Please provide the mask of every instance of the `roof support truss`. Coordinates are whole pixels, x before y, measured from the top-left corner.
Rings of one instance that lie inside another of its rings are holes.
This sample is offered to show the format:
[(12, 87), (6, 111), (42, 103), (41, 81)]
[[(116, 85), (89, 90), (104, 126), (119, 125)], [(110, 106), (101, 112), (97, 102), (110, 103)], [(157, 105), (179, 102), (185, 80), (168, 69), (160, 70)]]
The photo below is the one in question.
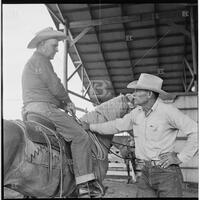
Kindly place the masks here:
[(192, 69), (189, 63), (185, 57), (184, 60), (184, 61), (190, 72), (192, 76), (192, 78), (189, 85), (186, 90), (186, 92), (190, 92), (189, 91), (191, 88), (193, 84), (195, 79), (193, 70)]
[(69, 27), (70, 29), (75, 28), (82, 28), (90, 26), (98, 26), (112, 24), (125, 23), (130, 22), (145, 21), (159, 19), (170, 19), (179, 18), (183, 17), (183, 13), (185, 13), (185, 10), (173, 10), (175, 11), (171, 11), (156, 13), (152, 13), (138, 14), (130, 16), (115, 17), (100, 19), (90, 20), (78, 21), (69, 23)]
[[(68, 45), (65, 45), (65, 49), (67, 56), (66, 54), (64, 60), (65, 58), (64, 76), (64, 80), (65, 86), (67, 91), (72, 94), (90, 102), (91, 102), (96, 105), (100, 103), (97, 97), (94, 89), (90, 80), (84, 67), (83, 66), (83, 63), (81, 58), (78, 52), (77, 48), (70, 30), (67, 26), (68, 26), (67, 24), (68, 20), (67, 19), (63, 17), (61, 10), (61, 9), (57, 3), (56, 6), (56, 7), (60, 16), (59, 16), (47, 5), (45, 4), (47, 8), (50, 13), (58, 22), (64, 26), (64, 30), (68, 31), (65, 33), (70, 36), (67, 36), (67, 40), (65, 40), (65, 42), (70, 41), (72, 41), (72, 43), (78, 58), (78, 63), (84, 68), (84, 70), (86, 77), (88, 80), (90, 87), (93, 92), (95, 98), (96, 103), (92, 101), (89, 99), (85, 98), (85, 97), (78, 94), (67, 89), (69, 88), (66, 87), (67, 85), (67, 63), (66, 63), (68, 52)], [(78, 37), (76, 40), (80, 39), (84, 34), (89, 31), (89, 28), (86, 28)], [(79, 70), (75, 70), (76, 72)], [(74, 72), (73, 76), (75, 74)], [(76, 67), (75, 64), (74, 66)], [(71, 77), (70, 78), (71, 80)]]
[(91, 27), (86, 27), (88, 28), (84, 28), (84, 29), (78, 36), (77, 35), (75, 39), (74, 37), (74, 40), (70, 42), (70, 47), (73, 46), (77, 41), (78, 43), (78, 39), (79, 40), (88, 32), (93, 28)]

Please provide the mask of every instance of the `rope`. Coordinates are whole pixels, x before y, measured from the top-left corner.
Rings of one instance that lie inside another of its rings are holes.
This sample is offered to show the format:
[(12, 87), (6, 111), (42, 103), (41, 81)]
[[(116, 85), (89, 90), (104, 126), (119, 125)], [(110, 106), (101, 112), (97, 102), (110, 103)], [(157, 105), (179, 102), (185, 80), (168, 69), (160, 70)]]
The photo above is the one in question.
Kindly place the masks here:
[[(41, 127), (42, 127), (50, 131), (56, 138), (58, 142), (60, 150), (60, 166), (61, 164), (60, 169), (61, 174), (60, 179), (60, 197), (62, 197), (63, 191), (63, 152), (61, 142), (56, 133), (47, 127), (42, 124), (39, 123), (31, 120), (30, 121), (40, 126)], [(43, 131), (42, 133), (45, 135), (44, 133), (46, 132)], [(48, 136), (47, 137), (48, 139)]]
[(42, 130), (40, 130), (44, 135), (48, 144), (49, 157), (48, 170), (49, 168), (48, 173), (48, 182), (51, 180), (52, 176), (53, 162), (52, 153), (52, 149), (50, 141), (46, 133), (41, 131), (43, 130), (41, 129), (40, 127), (38, 128)]
[[(98, 158), (97, 159), (101, 160), (105, 160), (106, 158), (106, 153), (102, 145), (99, 141), (96, 135), (89, 131), (86, 131), (91, 139), (92, 139), (93, 143), (94, 143), (97, 150), (97, 157), (96, 155), (94, 156)], [(70, 113), (72, 114), (72, 116), (77, 123), (81, 126), (81, 122), (74, 113)]]
[(105, 160), (106, 158), (106, 153), (103, 147), (99, 141), (96, 135), (90, 132), (88, 132), (90, 137), (94, 143), (97, 149), (97, 155), (94, 153), (96, 155), (94, 156), (98, 158), (97, 159), (101, 160)]

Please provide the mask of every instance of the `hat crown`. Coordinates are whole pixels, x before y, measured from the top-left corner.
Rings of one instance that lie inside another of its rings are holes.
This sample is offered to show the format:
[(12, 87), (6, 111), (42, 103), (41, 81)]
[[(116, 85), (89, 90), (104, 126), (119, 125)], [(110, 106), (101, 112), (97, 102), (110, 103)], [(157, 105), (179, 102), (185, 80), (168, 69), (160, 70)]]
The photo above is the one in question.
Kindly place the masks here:
[(36, 48), (38, 44), (42, 41), (48, 40), (49, 39), (57, 39), (59, 41), (66, 39), (67, 39), (67, 38), (66, 34), (61, 31), (52, 30), (54, 29), (52, 27), (48, 27), (44, 29), (43, 29), (36, 33), (34, 38), (30, 41), (27, 47), (30, 48)]
[(143, 73), (142, 73), (139, 78), (137, 82), (137, 85), (140, 85), (144, 87), (150, 88), (154, 88), (160, 90), (162, 87), (163, 80), (160, 78), (154, 75)]

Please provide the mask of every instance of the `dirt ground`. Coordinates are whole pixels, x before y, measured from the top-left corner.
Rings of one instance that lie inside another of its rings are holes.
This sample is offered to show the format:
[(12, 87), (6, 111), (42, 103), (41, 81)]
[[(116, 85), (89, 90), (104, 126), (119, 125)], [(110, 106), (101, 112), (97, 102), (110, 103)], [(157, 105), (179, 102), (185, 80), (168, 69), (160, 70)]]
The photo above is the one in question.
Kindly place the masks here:
[[(104, 186), (108, 187), (108, 188), (104, 197), (102, 198), (135, 198), (136, 196), (136, 185), (134, 184), (127, 184), (127, 180), (123, 179), (114, 179), (106, 178), (103, 182)], [(197, 189), (186, 189), (188, 190), (184, 190), (184, 197), (191, 198), (198, 198), (198, 193)], [(9, 191), (9, 196), (5, 195), (4, 198), (15, 199), (22, 198), (24, 197), (20, 194), (13, 191)]]
[[(127, 180), (123, 179), (108, 179), (108, 178), (104, 180), (103, 184), (108, 187), (107, 191), (104, 197), (105, 198), (132, 198), (136, 197), (136, 185), (134, 184), (127, 184)], [(198, 193), (197, 189), (195, 190), (196, 189), (191, 190), (187, 189), (188, 190), (184, 190), (184, 197), (190, 198), (188, 197), (198, 198)]]

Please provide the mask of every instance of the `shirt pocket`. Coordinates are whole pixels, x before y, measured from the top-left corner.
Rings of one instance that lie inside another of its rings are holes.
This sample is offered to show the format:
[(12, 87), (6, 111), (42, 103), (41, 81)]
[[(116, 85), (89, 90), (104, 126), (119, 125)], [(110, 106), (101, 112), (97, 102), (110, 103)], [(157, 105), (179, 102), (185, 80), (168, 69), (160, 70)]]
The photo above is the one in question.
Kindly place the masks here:
[(155, 123), (149, 123), (148, 125), (147, 123), (146, 131), (146, 135), (148, 140), (155, 141), (159, 141), (160, 139), (160, 128), (159, 124)]

